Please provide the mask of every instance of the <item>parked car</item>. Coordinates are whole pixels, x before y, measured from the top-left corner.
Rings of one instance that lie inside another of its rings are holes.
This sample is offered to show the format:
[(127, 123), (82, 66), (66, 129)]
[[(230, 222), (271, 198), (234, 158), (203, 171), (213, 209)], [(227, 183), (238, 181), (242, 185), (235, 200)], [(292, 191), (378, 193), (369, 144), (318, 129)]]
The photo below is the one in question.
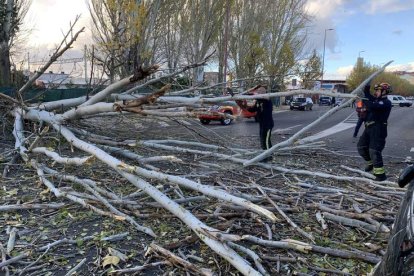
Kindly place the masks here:
[(400, 98), (399, 106), (402, 107), (408, 107), (412, 106), (413, 102), (412, 104), (412, 101), (408, 100), (402, 96), (398, 96), (399, 100)]
[(329, 105), (327, 106), (331, 105), (331, 97), (325, 96), (321, 96), (319, 99), (319, 105)]
[(407, 100), (402, 96), (398, 95), (387, 95), (387, 97), (391, 102), (393, 106), (405, 106), (410, 107), (412, 104), (412, 102)]
[(296, 97), (298, 98), (294, 98), (290, 104), (290, 110), (298, 109), (299, 110), (312, 110), (313, 104), (313, 102), (311, 98), (307, 97)]
[(344, 102), (346, 101), (342, 98), (337, 98), (335, 102), (335, 105), (333, 106), (339, 106)]
[[(208, 124), (212, 121), (220, 121), (222, 125), (228, 125), (232, 123), (233, 119), (224, 117), (218, 113), (225, 113), (231, 115), (237, 116), (241, 116), (245, 118), (254, 118), (257, 122), (256, 116), (256, 112), (251, 112), (246, 109), (243, 109), (238, 106), (236, 102), (232, 101), (226, 101), (210, 107), (208, 110), (211, 113), (207, 114), (203, 114), (198, 116), (199, 119), (202, 124)], [(247, 106), (252, 106), (253, 103), (247, 103)]]

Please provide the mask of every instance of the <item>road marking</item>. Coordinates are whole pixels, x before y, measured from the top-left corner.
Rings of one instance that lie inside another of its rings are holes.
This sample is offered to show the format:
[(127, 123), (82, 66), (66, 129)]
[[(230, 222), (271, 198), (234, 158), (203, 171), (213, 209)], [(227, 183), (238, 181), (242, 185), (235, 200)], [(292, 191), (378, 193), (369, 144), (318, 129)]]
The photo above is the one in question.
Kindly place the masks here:
[(286, 112), (290, 110), (276, 110), (272, 112), (273, 114), (278, 113)]
[(180, 123), (190, 126), (188, 125), (193, 125), (191, 123), (186, 120), (180, 119), (177, 121), (182, 122)]
[(355, 123), (357, 122), (359, 118), (355, 115), (358, 115), (354, 112), (352, 112), (349, 116), (345, 118), (342, 122), (347, 123)]
[(272, 131), (272, 134), (277, 133), (281, 133), (292, 130), (294, 128), (301, 126), (301, 124), (297, 125), (290, 127), (282, 129), (279, 129), (279, 128)]
[(348, 123), (342, 122), (334, 126), (316, 134), (305, 138), (300, 140), (300, 142), (310, 142), (329, 136), (338, 132), (340, 132), (346, 130), (355, 126), (356, 125), (352, 123)]
[(414, 147), (412, 147), (410, 151), (410, 152), (414, 152)]

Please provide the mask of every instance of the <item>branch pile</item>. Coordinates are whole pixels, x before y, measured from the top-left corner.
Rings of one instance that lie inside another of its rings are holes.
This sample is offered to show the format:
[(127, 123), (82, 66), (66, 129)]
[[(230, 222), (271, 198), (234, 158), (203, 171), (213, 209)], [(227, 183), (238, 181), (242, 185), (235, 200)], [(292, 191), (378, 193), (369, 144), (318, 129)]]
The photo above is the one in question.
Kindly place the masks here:
[[(242, 275), (266, 275), (315, 272), (346, 274), (361, 274), (380, 261), (391, 223), (403, 191), (391, 182), (378, 184), (353, 169), (341, 168), (337, 156), (321, 151), (321, 143), (301, 145), (281, 142), (269, 152), (260, 153), (245, 146), (253, 143), (243, 139), (226, 139), (198, 124), (190, 128), (178, 117), (197, 117), (204, 104), (227, 100), (260, 97), (244, 95), (211, 99), (201, 98), (167, 97), (168, 85), (147, 96), (122, 94), (125, 98), (115, 96), (157, 70), (157, 65), (144, 68), (89, 97), (29, 106), (24, 103), (20, 91), (18, 100), (3, 99), (14, 105), (6, 115), (13, 123), (14, 146), (0, 152), (5, 164), (2, 185), (2, 234), (0, 239), (2, 259), (0, 267), (5, 274), (51, 274), (64, 270), (70, 275), (74, 272), (123, 274), (147, 270), (180, 271), (198, 275), (230, 274), (236, 269)], [(275, 162), (244, 167), (271, 153)], [(158, 123), (167, 121), (174, 126), (168, 128), (156, 127)], [(309, 91), (297, 91), (293, 93), (316, 93)], [(17, 165), (17, 155), (24, 162)], [(77, 35), (65, 46), (70, 47)], [(11, 139), (3, 142), (10, 145)], [(106, 99), (117, 98), (112, 102)]]

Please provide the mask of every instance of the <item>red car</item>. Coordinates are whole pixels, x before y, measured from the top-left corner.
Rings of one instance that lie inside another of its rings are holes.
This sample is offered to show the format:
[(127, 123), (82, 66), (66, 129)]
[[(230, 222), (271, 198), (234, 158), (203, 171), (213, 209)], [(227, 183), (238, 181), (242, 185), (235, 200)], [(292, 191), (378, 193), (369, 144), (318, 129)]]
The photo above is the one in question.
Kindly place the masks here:
[[(226, 101), (210, 107), (208, 111), (212, 113), (216, 112), (220, 113), (224, 113), (235, 116), (241, 116), (245, 118), (254, 118), (257, 122), (256, 112), (251, 112), (246, 109), (243, 109), (238, 106), (236, 102), (232, 101)], [(233, 119), (220, 116), (219, 114), (205, 114), (197, 116), (202, 124), (208, 124), (212, 121), (220, 121), (224, 125), (230, 125)], [(252, 106), (252, 104), (247, 103), (247, 106)]]

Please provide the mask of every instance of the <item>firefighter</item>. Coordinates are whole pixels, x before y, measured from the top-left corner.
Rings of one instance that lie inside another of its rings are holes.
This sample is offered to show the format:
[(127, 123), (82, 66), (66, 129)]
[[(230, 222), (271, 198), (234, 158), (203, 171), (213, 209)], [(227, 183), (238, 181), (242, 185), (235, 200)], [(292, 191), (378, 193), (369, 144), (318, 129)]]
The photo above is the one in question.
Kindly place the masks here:
[[(271, 140), (271, 133), (273, 126), (274, 128), (274, 123), (272, 113), (272, 102), (268, 99), (257, 99), (253, 107), (249, 107), (242, 101), (236, 101), (242, 109), (246, 109), (251, 112), (257, 112), (256, 117), (259, 123), (260, 133), (259, 131), (261, 148), (264, 150), (266, 150), (272, 147)], [(259, 86), (252, 92), (255, 94), (266, 94), (266, 86)], [(271, 161), (272, 157), (270, 156), (263, 160), (265, 162)]]
[(373, 170), (373, 173), (376, 181), (383, 181), (387, 179), (383, 165), (382, 152), (385, 145), (387, 134), (387, 121), (391, 111), (392, 106), (391, 102), (387, 99), (387, 96), (392, 90), (391, 86), (387, 83), (381, 83), (374, 86), (374, 96), (370, 94), (370, 85), (365, 86), (364, 92), (365, 96), (364, 101), (367, 111), (365, 122), (365, 129), (357, 144), (359, 154), (362, 156), (367, 163), (365, 170), (368, 172)]

